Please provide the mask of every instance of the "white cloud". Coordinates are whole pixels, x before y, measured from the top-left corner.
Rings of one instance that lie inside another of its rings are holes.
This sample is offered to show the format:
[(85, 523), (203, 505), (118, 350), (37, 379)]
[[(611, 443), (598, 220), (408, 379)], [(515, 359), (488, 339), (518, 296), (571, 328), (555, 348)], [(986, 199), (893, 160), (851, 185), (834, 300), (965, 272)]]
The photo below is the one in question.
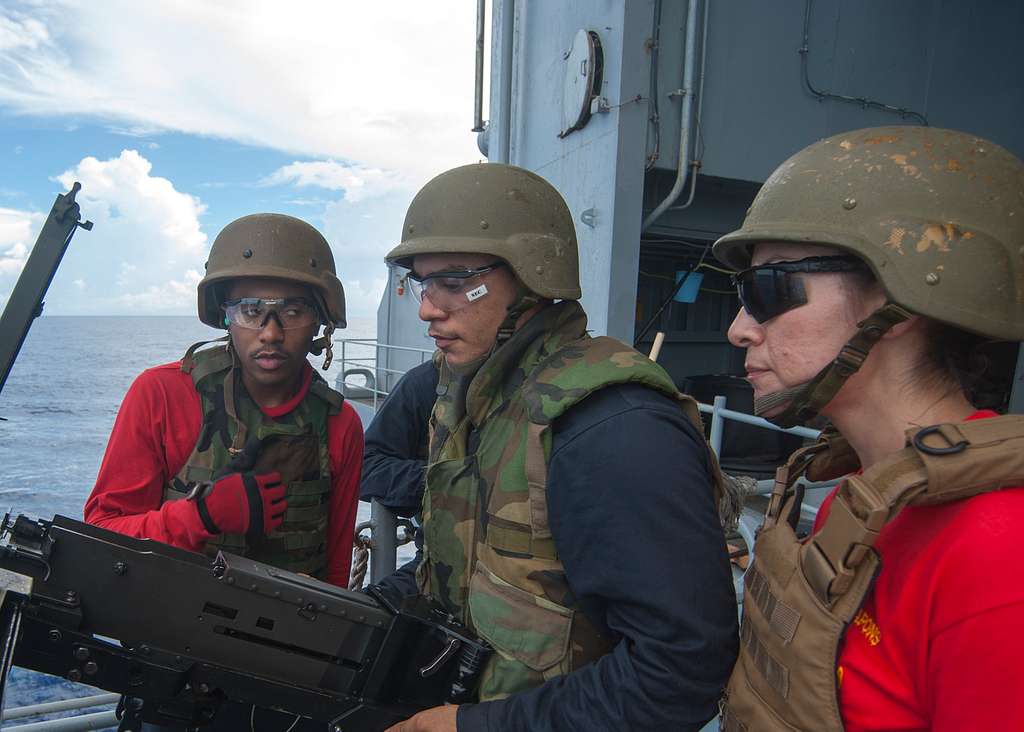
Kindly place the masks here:
[(8, 15), (0, 15), (0, 52), (8, 53), (22, 49), (36, 50), (43, 46), (49, 45), (50, 38), (46, 26), (40, 20), (17, 13), (12, 13)]
[[(151, 175), (152, 164), (135, 150), (123, 150), (119, 157), (100, 161), (93, 157), (84, 158), (76, 167), (58, 176), (57, 180), (68, 190), (76, 180), (82, 183), (83, 191), (78, 198), (84, 210), (88, 210), (91, 217), (140, 224), (145, 228), (147, 234), (161, 244), (169, 246), (171, 251), (192, 254), (202, 253), (208, 239), (200, 229), (198, 218), (206, 208), (197, 198), (177, 190), (168, 179)], [(152, 244), (141, 240), (134, 243), (133, 248), (146, 247)]]
[(28, 257), (28, 249), (23, 243), (17, 243), (2, 253), (0, 253), (0, 275), (18, 274), (23, 269)]
[(142, 3), (70, 3), (59, 0), (36, 0), (5, 4), (0, 15), (0, 105), (32, 115), (92, 117), (110, 122), (128, 134), (157, 129), (224, 137), (319, 158), (354, 161), (371, 169), (397, 171), (417, 185), (439, 171), (480, 158), (469, 130), (473, 89), (473, 6), (459, 0), (424, 3), (326, 3), (316, 0), (239, 0), (211, 3), (201, 0), (165, 0)]
[[(129, 314), (191, 313), (195, 307), (195, 288), (208, 246), (208, 238), (201, 228), (199, 218), (206, 208), (199, 199), (176, 189), (170, 180), (153, 174), (151, 163), (137, 151), (124, 149), (119, 156), (104, 160), (88, 156), (56, 179), (67, 190), (75, 180), (84, 186), (77, 197), (82, 209), (96, 225), (92, 232), (77, 235), (62, 264), (50, 294), (48, 312), (86, 314), (112, 313)], [(86, 293), (85, 282), (105, 283)]]
[(121, 312), (140, 313), (178, 312), (194, 309), (196, 300), (196, 288), (201, 277), (197, 270), (188, 269), (182, 278), (175, 280), (169, 280), (158, 285), (151, 285), (140, 291), (126, 293), (113, 298), (113, 304), (119, 306)]
[(34, 212), (0, 207), (0, 307), (4, 306), (28, 258), (36, 233), (45, 219), (44, 215)]
[(379, 195), (402, 186), (401, 178), (395, 173), (359, 165), (348, 165), (329, 160), (325, 161), (295, 162), (278, 169), (261, 181), (261, 185), (278, 185), (290, 183), (300, 188), (311, 186), (343, 192), (345, 200), (353, 203), (375, 195)]
[(343, 281), (345, 293), (347, 311), (351, 313), (368, 314), (375, 312), (381, 299), (386, 282), (386, 278), (375, 278), (366, 282), (356, 279)]
[(45, 218), (42, 214), (14, 209), (6, 208), (0, 208), (0, 276), (10, 277), (19, 275), (28, 257), (35, 230), (39, 228)]

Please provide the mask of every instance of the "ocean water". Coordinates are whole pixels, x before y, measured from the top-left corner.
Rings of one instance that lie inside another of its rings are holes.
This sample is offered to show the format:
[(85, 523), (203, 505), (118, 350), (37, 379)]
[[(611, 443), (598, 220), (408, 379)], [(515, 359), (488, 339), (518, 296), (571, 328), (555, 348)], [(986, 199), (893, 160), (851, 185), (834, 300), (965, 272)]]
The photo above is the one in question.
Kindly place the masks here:
[[(36, 319), (0, 396), (0, 452), (0, 511), (50, 518), (57, 513), (81, 520), (83, 503), (91, 491), (108, 437), (122, 399), (133, 379), (147, 367), (179, 359), (190, 344), (223, 335), (192, 317), (49, 317)], [(81, 685), (15, 668), (11, 674), (4, 700), (7, 708), (56, 699), (99, 693)], [(375, 338), (375, 318), (350, 318), (348, 329), (336, 333), (334, 338)], [(335, 362), (324, 376), (332, 386), (341, 372), (340, 349), (335, 349)], [(347, 346), (347, 356), (371, 355), (372, 349)], [(360, 504), (360, 522), (368, 518), (368, 506)], [(323, 357), (311, 357), (311, 361), (318, 369)]]

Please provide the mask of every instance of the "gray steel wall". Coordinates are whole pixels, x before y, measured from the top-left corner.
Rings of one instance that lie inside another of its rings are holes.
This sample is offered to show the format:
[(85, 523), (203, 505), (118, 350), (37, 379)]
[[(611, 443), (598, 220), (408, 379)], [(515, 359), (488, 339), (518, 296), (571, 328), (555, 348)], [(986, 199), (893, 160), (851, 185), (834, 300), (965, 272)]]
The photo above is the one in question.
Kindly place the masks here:
[[(526, 167), (545, 177), (562, 192), (574, 217), (580, 245), (580, 263), (585, 305), (593, 332), (629, 339), (632, 334), (637, 282), (638, 244), (642, 200), (647, 107), (627, 101), (646, 91), (649, 70), (647, 41), (652, 26), (653, 0), (600, 1), (495, 0), (492, 33), (491, 95), (489, 157), (499, 161), (502, 134), (509, 134), (507, 162)], [(605, 52), (602, 93), (615, 108), (594, 116), (586, 127), (560, 139), (564, 69), (563, 58), (579, 28), (598, 31)], [(496, 94), (506, 62), (498, 50), (509, 35), (512, 43), (509, 99)], [(507, 127), (502, 128), (502, 108), (509, 110)], [(501, 20), (513, 8), (514, 20), (504, 25)], [(590, 223), (584, 223), (584, 212), (591, 212)]]
[[(808, 61), (809, 79), (816, 88), (856, 97), (866, 97), (925, 114), (932, 126), (962, 129), (991, 139), (1024, 157), (1024, 92), (1024, 55), (1020, 41), (1024, 31), (1024, 3), (1013, 0), (817, 0), (812, 4)], [(800, 70), (806, 0), (708, 0), (708, 32), (702, 129), (706, 149), (703, 172), (709, 175), (762, 182), (778, 163), (814, 140), (848, 129), (890, 124), (915, 124), (895, 114), (835, 101), (819, 101), (805, 89)], [(684, 3), (663, 2), (660, 54), (662, 154), (657, 165), (674, 168), (678, 159), (678, 99), (670, 100), (663, 95), (681, 84)]]

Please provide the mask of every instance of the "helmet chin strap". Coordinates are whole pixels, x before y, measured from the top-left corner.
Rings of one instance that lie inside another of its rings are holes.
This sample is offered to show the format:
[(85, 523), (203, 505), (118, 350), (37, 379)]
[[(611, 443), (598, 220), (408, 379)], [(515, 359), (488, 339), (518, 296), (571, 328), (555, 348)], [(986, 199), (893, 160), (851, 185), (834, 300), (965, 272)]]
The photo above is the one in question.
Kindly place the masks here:
[(325, 371), (329, 369), (333, 359), (333, 353), (331, 337), (335, 329), (333, 323), (327, 322), (324, 326), (323, 333), (320, 337), (313, 340), (310, 346), (310, 353), (316, 356), (320, 355), (320, 353), (325, 352), (325, 358), (321, 368)]
[(523, 314), (541, 302), (541, 298), (520, 283), (518, 287), (517, 298), (508, 306), (506, 315), (497, 332), (495, 343), (492, 353), (511, 338), (515, 331), (516, 323)]
[(318, 357), (322, 352), (326, 352), (324, 361), (321, 368), (324, 372), (328, 370), (333, 360), (332, 338), (331, 337), (336, 328), (327, 314), (328, 310), (326, 303), (322, 295), (318, 292), (314, 292), (313, 296), (322, 321), (324, 326), (322, 335), (311, 342), (310, 349), (310, 353)]
[[(888, 302), (857, 325), (858, 329), (841, 350), (838, 356), (808, 382), (755, 399), (754, 408), (755, 415), (763, 417), (777, 426), (788, 428), (804, 423), (814, 418), (835, 396), (847, 380), (860, 369), (872, 347), (895, 325), (911, 317), (911, 312), (894, 303)], [(767, 414), (781, 405), (787, 405), (782, 411), (771, 416)]]

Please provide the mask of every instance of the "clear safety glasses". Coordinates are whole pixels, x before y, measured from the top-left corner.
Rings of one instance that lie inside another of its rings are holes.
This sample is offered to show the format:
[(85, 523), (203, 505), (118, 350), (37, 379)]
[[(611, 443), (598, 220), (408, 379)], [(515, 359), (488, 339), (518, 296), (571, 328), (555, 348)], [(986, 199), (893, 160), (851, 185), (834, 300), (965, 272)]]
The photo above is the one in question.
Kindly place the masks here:
[(760, 265), (737, 272), (732, 278), (742, 307), (759, 323), (763, 323), (783, 313), (807, 303), (807, 299), (803, 284), (794, 274), (801, 273), (842, 272), (866, 269), (867, 265), (855, 256), (817, 256), (789, 262), (778, 262)]
[(465, 307), (486, 295), (488, 291), (486, 284), (481, 281), (481, 276), (491, 271), (507, 265), (505, 261), (497, 261), (483, 267), (473, 269), (438, 271), (421, 277), (410, 271), (407, 276), (412, 293), (419, 303), (426, 297), (437, 308), (446, 312), (453, 312)]
[(270, 317), (274, 316), (283, 329), (299, 328), (319, 324), (320, 318), (316, 305), (305, 297), (289, 297), (276, 299), (260, 298), (244, 298), (228, 300), (223, 303), (222, 307), (225, 313), (225, 318), (230, 324), (249, 329), (261, 329), (265, 327)]

